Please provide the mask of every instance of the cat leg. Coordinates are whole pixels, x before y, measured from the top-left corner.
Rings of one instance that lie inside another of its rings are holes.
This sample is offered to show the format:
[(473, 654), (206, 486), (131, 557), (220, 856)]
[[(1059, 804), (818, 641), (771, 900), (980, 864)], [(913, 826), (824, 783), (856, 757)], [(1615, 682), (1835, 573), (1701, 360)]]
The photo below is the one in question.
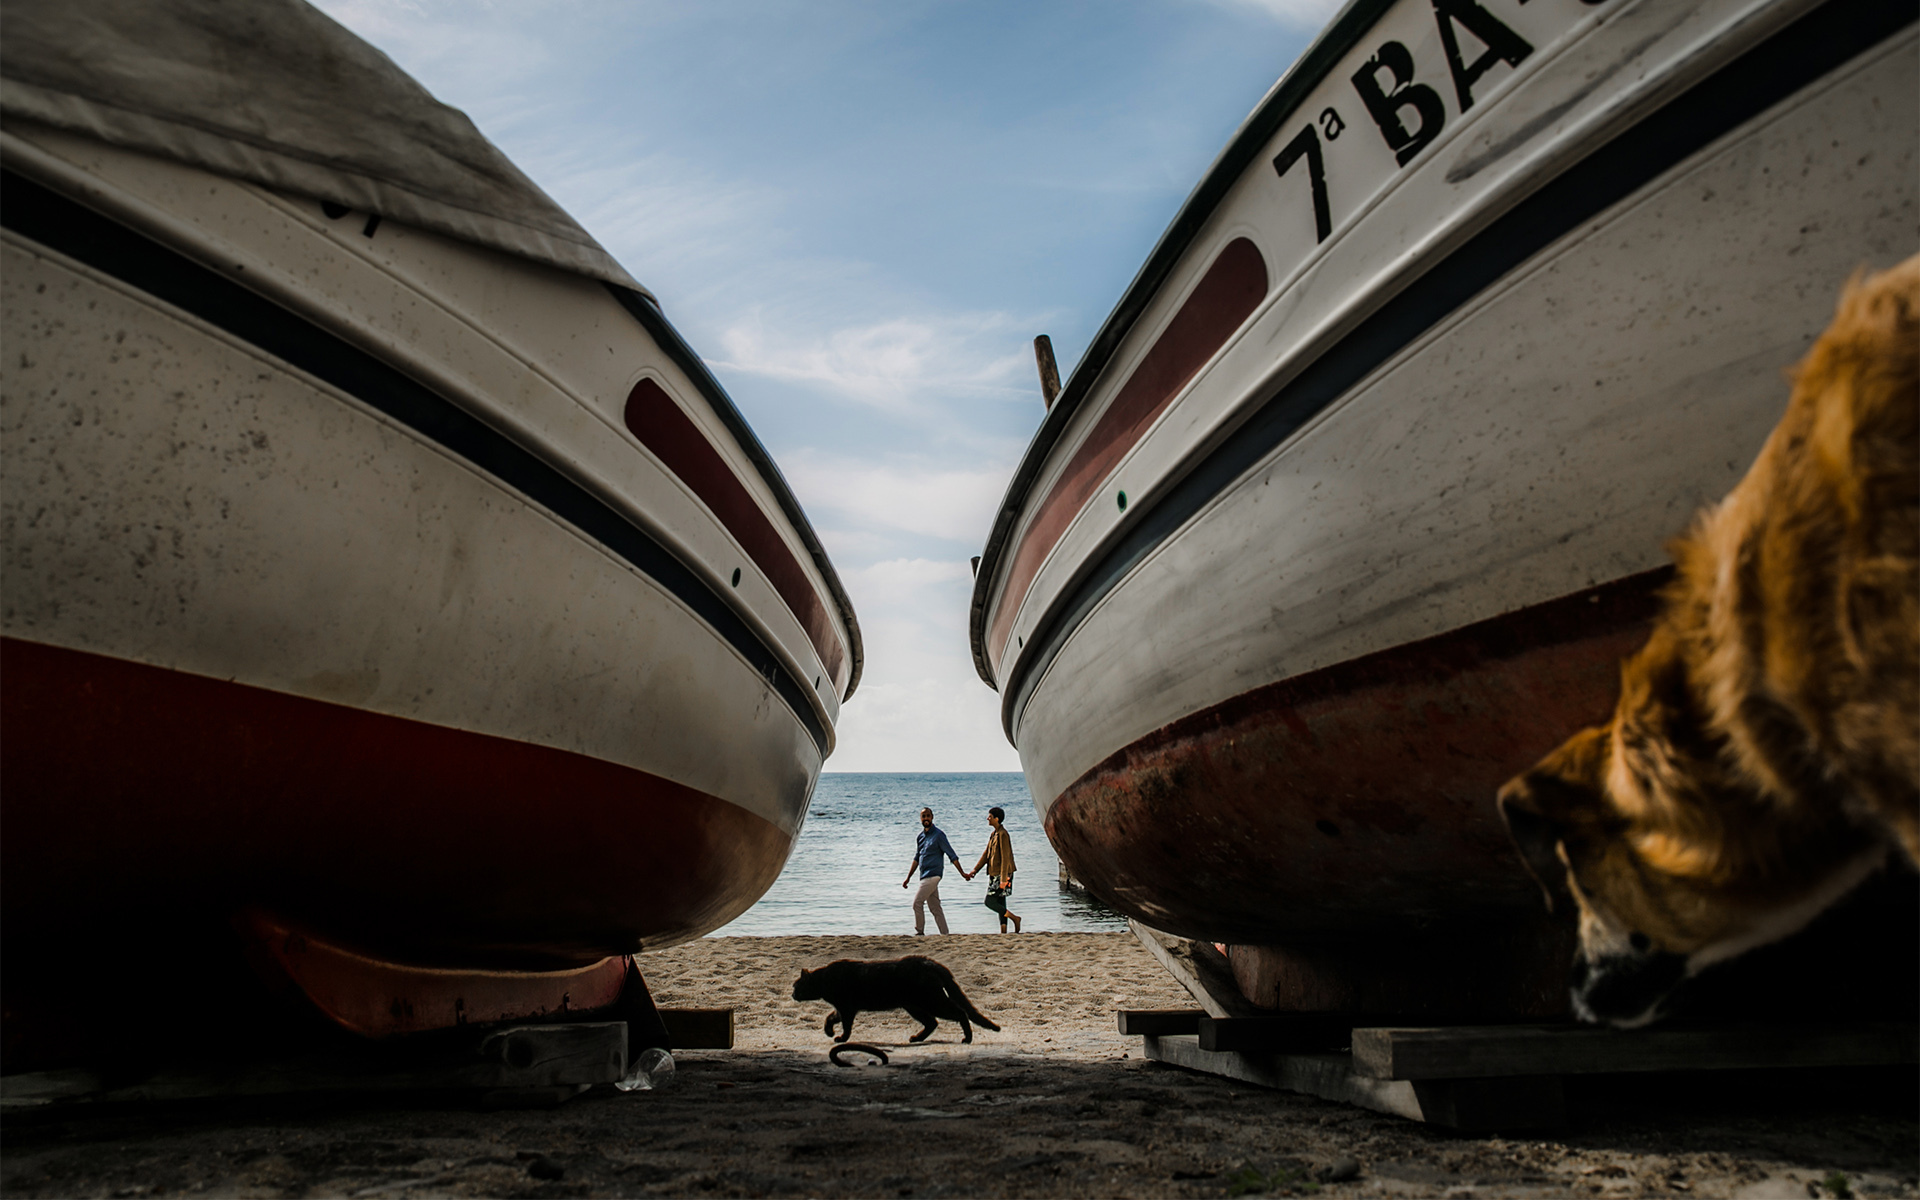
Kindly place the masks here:
[(912, 1009), (907, 1009), (909, 1016), (922, 1024), (923, 1028), (918, 1032), (910, 1036), (909, 1040), (916, 1043), (925, 1040), (934, 1030), (937, 1026), (939, 1020), (930, 1014)]
[(831, 1037), (834, 1032), (835, 1026), (839, 1019), (839, 1015), (837, 1010), (829, 1013), (825, 1020), (823, 1028), (825, 1034)]
[(850, 1038), (853, 1021), (858, 1010), (850, 1010), (840, 1015), (843, 1023), (841, 1034), (834, 1040), (844, 1043)]
[(963, 1030), (963, 1043), (971, 1043), (973, 1039), (972, 1028), (963, 1010), (957, 1018)]

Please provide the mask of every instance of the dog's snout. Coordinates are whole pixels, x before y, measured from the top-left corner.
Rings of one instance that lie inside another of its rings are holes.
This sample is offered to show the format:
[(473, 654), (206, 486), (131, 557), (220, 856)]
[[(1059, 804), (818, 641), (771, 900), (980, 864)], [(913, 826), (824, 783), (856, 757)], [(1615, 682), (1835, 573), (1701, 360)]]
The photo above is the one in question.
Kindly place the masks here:
[(1574, 1010), (1582, 1020), (1631, 1029), (1648, 1023), (1661, 1016), (1686, 977), (1686, 956), (1663, 951), (1639, 949), (1645, 937), (1637, 934), (1634, 953), (1609, 954), (1590, 959), (1585, 953), (1576, 958), (1570, 978)]

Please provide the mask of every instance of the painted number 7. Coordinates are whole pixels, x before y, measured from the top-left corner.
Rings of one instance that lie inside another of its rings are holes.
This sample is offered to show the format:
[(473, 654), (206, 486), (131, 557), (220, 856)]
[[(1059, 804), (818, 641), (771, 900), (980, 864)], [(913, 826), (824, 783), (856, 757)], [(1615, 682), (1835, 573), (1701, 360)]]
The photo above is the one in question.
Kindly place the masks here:
[(1291, 167), (1303, 157), (1307, 160), (1311, 194), (1318, 242), (1324, 242), (1331, 232), (1330, 212), (1323, 157), (1315, 125), (1307, 124), (1280, 152), (1273, 161), (1277, 174), (1284, 177)]

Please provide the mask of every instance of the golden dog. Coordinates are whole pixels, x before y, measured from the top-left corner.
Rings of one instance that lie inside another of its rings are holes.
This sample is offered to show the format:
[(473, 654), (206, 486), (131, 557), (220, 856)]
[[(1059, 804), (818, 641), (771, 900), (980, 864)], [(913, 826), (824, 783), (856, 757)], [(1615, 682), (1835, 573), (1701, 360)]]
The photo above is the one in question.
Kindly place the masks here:
[(1676, 986), (1703, 968), (1789, 935), (1862, 882), (1895, 851), (1920, 864), (1920, 260), (1919, 256), (1879, 275), (1849, 282), (1832, 323), (1797, 369), (1788, 410), (1743, 481), (1672, 546), (1677, 570), (1650, 642), (1623, 665), (1621, 696), (1610, 724), (1582, 731), (1500, 791), (1498, 805), (1527, 866), (1550, 894), (1578, 905), (1581, 948), (1574, 970), (1574, 1008), (1583, 1019), (1631, 1027), (1656, 1019)]

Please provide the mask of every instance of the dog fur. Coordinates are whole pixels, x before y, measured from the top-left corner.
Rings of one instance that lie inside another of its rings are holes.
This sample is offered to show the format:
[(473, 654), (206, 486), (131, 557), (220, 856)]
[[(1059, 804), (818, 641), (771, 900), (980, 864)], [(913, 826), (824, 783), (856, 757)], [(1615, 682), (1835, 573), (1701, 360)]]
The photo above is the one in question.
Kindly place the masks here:
[(1677, 570), (1649, 643), (1623, 664), (1621, 695), (1611, 722), (1581, 732), (1499, 792), (1498, 805), (1522, 857), (1550, 896), (1578, 906), (1581, 948), (1574, 970), (1573, 1007), (1583, 1019), (1630, 1027), (1654, 1020), (1686, 977), (1800, 929), (1897, 854), (1920, 865), (1920, 256), (1876, 276), (1856, 275), (1843, 292), (1835, 319), (1796, 370), (1789, 408), (1744, 479), (1671, 547)]

